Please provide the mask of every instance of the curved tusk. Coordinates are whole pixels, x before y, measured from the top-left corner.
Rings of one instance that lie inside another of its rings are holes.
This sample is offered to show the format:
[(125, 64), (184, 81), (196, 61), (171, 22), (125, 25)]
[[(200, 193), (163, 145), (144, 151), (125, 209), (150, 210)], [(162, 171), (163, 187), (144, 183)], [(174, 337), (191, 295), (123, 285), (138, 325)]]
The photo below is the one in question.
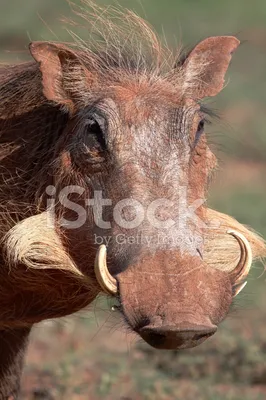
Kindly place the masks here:
[(252, 264), (252, 250), (249, 242), (243, 234), (237, 231), (233, 230), (228, 230), (227, 233), (235, 237), (238, 242), (240, 246), (241, 251), (239, 263), (236, 267), (232, 272), (231, 277), (233, 282), (234, 290), (234, 296), (236, 296), (245, 286), (247, 282), (242, 283), (248, 275)]
[(234, 286), (233, 295), (233, 297), (237, 296), (244, 288), (246, 286), (247, 282), (246, 280), (244, 283)]
[(97, 280), (100, 285), (102, 289), (105, 293), (113, 295), (117, 294), (118, 289), (117, 288), (117, 283), (115, 279), (110, 273), (108, 270), (106, 260), (106, 246), (104, 245), (100, 245), (99, 247), (95, 258), (94, 269)]

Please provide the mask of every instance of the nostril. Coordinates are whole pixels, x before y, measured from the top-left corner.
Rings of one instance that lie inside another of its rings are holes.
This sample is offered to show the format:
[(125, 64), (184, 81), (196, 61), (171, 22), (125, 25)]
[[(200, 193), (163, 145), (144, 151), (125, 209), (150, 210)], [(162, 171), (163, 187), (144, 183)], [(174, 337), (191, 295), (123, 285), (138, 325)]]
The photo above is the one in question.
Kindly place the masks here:
[(203, 330), (197, 331), (199, 332), (194, 332), (194, 334), (192, 338), (192, 340), (199, 341), (203, 339), (206, 339), (213, 335), (216, 332), (217, 328), (218, 327), (214, 327), (211, 329)]
[(142, 328), (139, 332), (142, 338), (146, 341), (151, 345), (155, 347), (158, 347), (162, 345), (165, 341), (167, 337), (168, 336), (164, 333), (159, 332), (153, 329), (147, 328)]
[(204, 333), (196, 334), (194, 335), (193, 340), (197, 341), (202, 339), (207, 338), (213, 335), (214, 331), (213, 333), (211, 332), (207, 332), (209, 333)]

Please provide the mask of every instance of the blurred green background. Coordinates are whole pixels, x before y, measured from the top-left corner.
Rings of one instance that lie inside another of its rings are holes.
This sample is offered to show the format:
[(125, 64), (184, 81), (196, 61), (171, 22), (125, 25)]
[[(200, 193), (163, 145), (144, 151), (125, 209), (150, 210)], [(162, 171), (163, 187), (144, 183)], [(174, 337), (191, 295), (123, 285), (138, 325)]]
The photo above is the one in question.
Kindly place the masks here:
[[(159, 352), (142, 343), (137, 343), (116, 315), (110, 311), (111, 305), (103, 300), (99, 300), (92, 306), (92, 312), (84, 311), (70, 318), (55, 322), (46, 322), (35, 328), (29, 349), (23, 381), (23, 399), (96, 400), (100, 399), (117, 400), (244, 400), (266, 399), (266, 347), (265, 276), (263, 266), (255, 265), (247, 286), (236, 302), (230, 315), (220, 328), (218, 333), (198, 348), (182, 352)], [(208, 102), (222, 116), (219, 121), (215, 120), (207, 128), (210, 142), (220, 161), (220, 167), (210, 193), (210, 204), (220, 210), (231, 214), (244, 223), (252, 226), (266, 237), (266, 192), (265, 188), (266, 164), (266, 0), (225, 0), (221, 1), (205, 0), (121, 0), (120, 4), (135, 11), (149, 21), (161, 36), (165, 35), (170, 46), (174, 48), (181, 44), (188, 48), (206, 36), (232, 34), (238, 36), (242, 44), (234, 56), (227, 77), (228, 85), (217, 98)], [(69, 40), (69, 35), (62, 29), (61, 16), (69, 16), (69, 7), (66, 0), (0, 0), (0, 62), (18, 62), (29, 58), (27, 48), (29, 41), (55, 39), (52, 30), (60, 41)], [(107, 1), (96, 0), (98, 4), (115, 4), (111, 0)]]

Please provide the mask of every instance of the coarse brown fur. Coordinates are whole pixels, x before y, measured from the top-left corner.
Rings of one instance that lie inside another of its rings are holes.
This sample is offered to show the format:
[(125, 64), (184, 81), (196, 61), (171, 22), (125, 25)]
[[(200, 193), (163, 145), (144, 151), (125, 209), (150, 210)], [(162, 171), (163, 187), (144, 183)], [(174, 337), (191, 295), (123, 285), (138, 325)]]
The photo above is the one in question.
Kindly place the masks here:
[[(216, 95), (223, 87), (224, 78), (232, 53), (238, 45), (237, 39), (230, 37), (210, 38), (202, 42), (185, 57), (173, 53), (161, 43), (148, 24), (130, 11), (124, 12), (115, 8), (103, 9), (89, 1), (83, 0), (80, 6), (73, 6), (76, 20), (81, 19), (90, 29), (90, 39), (85, 41), (71, 31), (74, 44), (53, 42), (33, 43), (30, 48), (34, 61), (14, 66), (5, 66), (0, 69), (0, 231), (1, 238), (0, 303), (0, 328), (4, 336), (16, 337), (23, 331), (21, 348), (24, 348), (30, 327), (41, 320), (69, 315), (89, 305), (101, 290), (94, 274), (93, 265), (98, 245), (94, 238), (109, 235), (112, 239), (108, 248), (108, 265), (119, 284), (119, 300), (127, 322), (137, 332), (158, 348), (165, 346), (187, 347), (200, 343), (193, 333), (196, 327), (215, 327), (226, 315), (232, 300), (232, 283), (230, 274), (238, 263), (240, 252), (238, 242), (226, 232), (233, 229), (243, 233), (250, 243), (255, 260), (266, 256), (265, 243), (260, 237), (230, 217), (207, 208), (202, 203), (196, 210), (196, 215), (203, 224), (196, 227), (189, 221), (185, 231), (181, 227), (159, 231), (168, 238), (179, 237), (178, 245), (171, 242), (154, 243), (156, 229), (145, 222), (130, 232), (117, 224), (110, 211), (106, 211), (105, 220), (110, 219), (111, 225), (107, 230), (97, 227), (90, 210), (84, 225), (72, 230), (61, 224), (62, 218), (73, 222), (77, 216), (74, 211), (62, 205), (59, 194), (69, 185), (78, 185), (83, 190), (70, 195), (71, 200), (81, 206), (99, 190), (115, 204), (126, 198), (135, 198), (147, 210), (150, 203), (158, 198), (165, 198), (177, 205), (181, 200), (180, 188), (185, 188), (189, 206), (205, 198), (209, 174), (217, 162), (209, 148), (204, 134), (195, 135), (204, 117), (200, 104), (204, 97)], [(7, 375), (1, 378), (5, 366), (0, 364), (0, 398), (18, 393), (18, 375), (15, 346), (11, 340), (10, 357), (14, 357), (13, 375), (16, 379), (9, 392), (6, 386)], [(156, 217), (160, 220), (181, 216), (181, 225), (185, 216), (174, 206), (156, 210)], [(169, 336), (167, 345), (150, 341), (150, 331), (156, 328), (161, 338)], [(176, 341), (174, 327), (191, 332)], [(130, 207), (123, 209), (123, 218), (129, 222), (134, 216)], [(91, 120), (96, 120), (96, 133), (86, 128)], [(127, 244), (116, 243), (115, 239), (123, 233)], [(151, 238), (149, 247), (136, 239)], [(145, 324), (149, 326), (149, 332), (141, 333)], [(106, 130), (104, 138), (100, 138), (99, 130)], [(78, 22), (71, 21), (69, 25), (76, 26)], [(108, 125), (101, 128), (102, 120)], [(55, 190), (51, 196), (49, 187)]]

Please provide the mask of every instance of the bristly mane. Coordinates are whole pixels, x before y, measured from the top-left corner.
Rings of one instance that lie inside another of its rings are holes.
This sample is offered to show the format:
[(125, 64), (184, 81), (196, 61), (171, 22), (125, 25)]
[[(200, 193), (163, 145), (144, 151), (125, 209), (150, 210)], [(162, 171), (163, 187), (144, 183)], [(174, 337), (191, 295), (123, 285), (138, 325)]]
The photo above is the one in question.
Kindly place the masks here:
[[(108, 86), (117, 85), (121, 82), (136, 76), (140, 79), (144, 78), (150, 80), (165, 79), (174, 86), (179, 86), (188, 96), (196, 81), (200, 79), (201, 71), (208, 62), (195, 65), (190, 72), (190, 78), (182, 86), (182, 69), (183, 57), (180, 49), (176, 52), (171, 51), (165, 42), (161, 40), (147, 22), (129, 10), (123, 10), (113, 7), (100, 7), (90, 0), (80, 0), (79, 5), (69, 2), (75, 19), (64, 19), (67, 31), (71, 38), (71, 43), (64, 43), (74, 51), (78, 59), (88, 70), (97, 75), (97, 86), (105, 85), (108, 79)], [(3, 119), (20, 114), (47, 102), (42, 93), (41, 76), (37, 63), (30, 62), (16, 66), (0, 67), (0, 113)], [(73, 66), (69, 72), (69, 80), (66, 76), (66, 84), (70, 91), (76, 74), (81, 73)], [(75, 32), (82, 32), (82, 38)]]
[(157, 74), (168, 73), (172, 70), (178, 56), (178, 54), (174, 55), (172, 51), (168, 48), (167, 44), (162, 42), (149, 24), (131, 11), (113, 7), (104, 7), (97, 5), (92, 0), (80, 0), (79, 5), (69, 2), (76, 20), (64, 20), (69, 27), (75, 27), (83, 32), (82, 39), (70, 28), (68, 31), (72, 38), (76, 47), (84, 52), (86, 58), (98, 69), (104, 74), (111, 69), (128, 71), (131, 74), (138, 73)]
[(0, 115), (1, 119), (8, 119), (14, 117), (14, 116), (23, 114), (31, 110), (37, 106), (40, 106), (47, 101), (42, 93), (41, 76), (37, 62), (27, 62), (22, 64), (11, 66), (5, 66), (0, 69)]

